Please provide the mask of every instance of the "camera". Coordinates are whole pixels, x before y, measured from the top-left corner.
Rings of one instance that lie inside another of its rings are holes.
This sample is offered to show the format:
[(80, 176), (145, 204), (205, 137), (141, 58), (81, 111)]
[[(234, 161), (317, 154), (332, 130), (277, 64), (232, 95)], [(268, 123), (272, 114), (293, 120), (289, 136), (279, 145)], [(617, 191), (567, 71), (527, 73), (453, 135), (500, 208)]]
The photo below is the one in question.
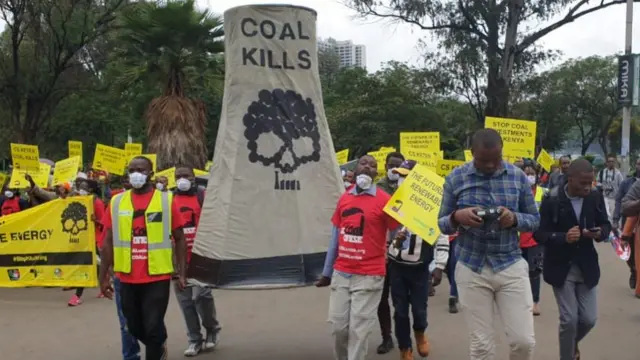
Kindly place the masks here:
[(498, 219), (502, 213), (502, 209), (495, 207), (481, 209), (474, 212), (483, 220), (483, 224), (482, 229), (486, 232), (495, 232), (500, 230), (500, 227)]

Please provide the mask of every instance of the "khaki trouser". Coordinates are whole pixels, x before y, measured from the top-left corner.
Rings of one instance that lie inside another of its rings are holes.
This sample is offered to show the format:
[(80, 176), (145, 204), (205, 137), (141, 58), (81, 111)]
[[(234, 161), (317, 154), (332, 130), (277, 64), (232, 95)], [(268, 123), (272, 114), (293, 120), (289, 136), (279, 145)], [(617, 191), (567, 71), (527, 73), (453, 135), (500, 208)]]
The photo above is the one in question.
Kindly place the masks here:
[(496, 360), (494, 332), (494, 306), (496, 305), (505, 329), (510, 348), (509, 360), (532, 360), (535, 343), (534, 324), (532, 313), (533, 300), (529, 281), (528, 264), (523, 258), (506, 269), (496, 273), (486, 265), (479, 275), (458, 261), (455, 271), (460, 303), (466, 308), (464, 312), (469, 332), (470, 344), (470, 360)]
[(331, 283), (331, 290), (328, 321), (332, 326), (332, 334), (334, 338), (334, 352), (336, 360), (365, 360), (368, 348), (368, 339), (377, 321), (377, 309), (381, 298), (385, 276), (344, 275), (334, 271)]

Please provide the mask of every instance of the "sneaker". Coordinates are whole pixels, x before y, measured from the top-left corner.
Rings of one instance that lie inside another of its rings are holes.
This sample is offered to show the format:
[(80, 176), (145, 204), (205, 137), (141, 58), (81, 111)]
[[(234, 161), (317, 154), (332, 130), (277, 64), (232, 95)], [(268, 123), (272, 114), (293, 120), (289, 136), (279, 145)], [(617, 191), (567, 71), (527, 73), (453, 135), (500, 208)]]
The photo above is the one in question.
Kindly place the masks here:
[(458, 300), (456, 297), (450, 297), (449, 300), (449, 307), (448, 309), (449, 313), (454, 314), (459, 312), (457, 311), (459, 311), (457, 306)]
[(188, 347), (184, 352), (184, 356), (187, 357), (194, 357), (198, 355), (201, 351), (202, 349), (202, 344), (200, 343), (190, 343)]
[(70, 300), (69, 299), (68, 306), (74, 307), (79, 305), (82, 304), (81, 298), (74, 294)]
[(219, 341), (219, 334), (220, 328), (216, 328), (213, 332), (207, 332), (203, 347), (203, 350), (209, 351), (215, 349)]
[(420, 331), (414, 331), (415, 338), (416, 342), (416, 346), (418, 354), (422, 357), (427, 357), (429, 354), (430, 350), (430, 346), (427, 335), (424, 332)]
[(382, 340), (384, 341), (378, 346), (377, 350), (377, 354), (386, 354), (390, 352), (394, 347), (394, 345), (393, 341), (390, 337)]

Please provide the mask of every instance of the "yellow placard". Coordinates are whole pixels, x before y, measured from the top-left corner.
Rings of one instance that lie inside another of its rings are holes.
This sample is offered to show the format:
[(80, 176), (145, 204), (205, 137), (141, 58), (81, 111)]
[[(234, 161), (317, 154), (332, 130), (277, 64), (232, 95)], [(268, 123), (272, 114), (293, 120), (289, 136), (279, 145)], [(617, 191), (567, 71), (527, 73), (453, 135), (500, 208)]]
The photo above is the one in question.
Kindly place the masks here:
[(387, 155), (392, 152), (396, 152), (396, 149), (392, 147), (384, 147), (379, 149), (381, 150), (369, 152), (366, 154), (369, 155), (373, 156), (376, 160), (377, 164), (378, 176), (384, 176), (385, 172), (386, 172), (385, 168)]
[(213, 164), (213, 162), (211, 161), (207, 161), (205, 169), (207, 170), (205, 171), (209, 171), (211, 167)]
[(349, 153), (349, 149), (345, 149), (338, 152), (336, 152), (336, 156), (338, 164), (338, 165), (342, 165), (347, 163), (348, 161)]
[(79, 166), (80, 159), (77, 155), (57, 162), (55, 164), (52, 185), (53, 186), (61, 184), (65, 182), (72, 182), (76, 179), (77, 175), (77, 170)]
[(414, 168), (396, 191), (384, 208), (384, 211), (403, 225), (410, 231), (420, 236), (423, 240), (432, 245), (435, 243), (440, 233), (438, 226), (438, 217), (443, 191), (444, 179), (426, 167), (418, 164)]
[(400, 132), (400, 152), (406, 156), (405, 152), (409, 149), (421, 150), (426, 151), (440, 153), (440, 132)]
[(535, 121), (522, 120), (491, 117), (485, 117), (485, 128), (489, 128), (494, 129), (500, 133), (503, 141), (503, 157), (508, 161), (512, 163), (521, 158), (534, 158), (535, 154), (536, 124), (537, 125)]
[(439, 151), (439, 155), (441, 159), (444, 159), (444, 151), (440, 150), (442, 151)]
[(436, 173), (440, 176), (442, 177), (446, 177), (454, 169), (459, 166), (464, 164), (465, 162), (464, 161), (439, 159), (437, 165)]
[(169, 189), (172, 189), (176, 187), (175, 173), (176, 167), (171, 167), (173, 168), (166, 169), (155, 174), (156, 179), (162, 176), (166, 177), (168, 181), (168, 185), (167, 185)]
[(7, 175), (4, 173), (0, 173), (0, 190), (2, 189), (4, 185), (7, 180)]
[(536, 161), (546, 170), (551, 173), (551, 166), (555, 164), (556, 160), (544, 149), (543, 148), (540, 152)]
[(143, 149), (142, 144), (136, 143), (125, 143), (124, 149), (125, 149), (126, 158), (126, 162), (130, 162), (133, 157), (137, 156), (142, 155), (142, 151)]
[(79, 158), (78, 167), (81, 168), (83, 164), (83, 143), (80, 141), (68, 141), (68, 154), (69, 158), (77, 157)]
[(23, 189), (31, 187), (29, 183), (26, 179), (24, 175), (28, 174), (31, 176), (35, 184), (36, 185), (41, 188), (48, 188), (49, 177), (51, 169), (50, 165), (42, 163), (38, 163), (40, 167), (38, 171), (22, 170), (13, 170), (9, 184), (9, 188), (19, 189)]
[(96, 248), (94, 223), (91, 219), (93, 215), (93, 198), (89, 196), (54, 200), (14, 214), (2, 217), (0, 221), (0, 287), (62, 286), (67, 287), (93, 287), (97, 286), (96, 261)]
[(97, 144), (94, 157), (93, 164), (94, 169), (108, 172), (117, 175), (124, 175), (127, 164), (127, 159), (125, 154), (125, 150), (100, 144)]
[(11, 152), (13, 168), (20, 170), (29, 170), (38, 171), (40, 167), (39, 155), (39, 151), (38, 146), (34, 145), (30, 145), (20, 144), (11, 143)]
[(199, 177), (200, 176), (207, 176), (209, 175), (209, 171), (206, 171), (198, 169), (193, 169), (195, 176)]
[(154, 174), (157, 169), (157, 155), (155, 154), (143, 154), (139, 156), (142, 156), (148, 158), (152, 163), (152, 172), (153, 170)]
[(471, 151), (472, 150), (464, 150), (464, 157), (466, 162), (472, 161), (473, 159), (473, 155)]
[(403, 155), (407, 158), (405, 159), (414, 160), (418, 163), (429, 168), (433, 171), (436, 171), (437, 166), (437, 162), (439, 159), (439, 154), (435, 152), (429, 150), (425, 150), (410, 148), (405, 148)]

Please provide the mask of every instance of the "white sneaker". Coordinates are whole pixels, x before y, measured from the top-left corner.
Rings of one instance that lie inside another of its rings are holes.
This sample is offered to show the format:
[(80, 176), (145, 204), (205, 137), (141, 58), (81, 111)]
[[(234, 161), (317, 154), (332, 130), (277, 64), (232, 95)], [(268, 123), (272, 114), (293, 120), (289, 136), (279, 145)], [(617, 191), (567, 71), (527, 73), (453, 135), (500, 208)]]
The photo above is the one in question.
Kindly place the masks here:
[(207, 333), (203, 348), (207, 351), (213, 350), (217, 346), (219, 339), (218, 335), (219, 333), (219, 329), (215, 329), (217, 330), (211, 333)]
[(191, 343), (188, 348), (184, 351), (184, 356), (189, 357), (194, 357), (198, 355), (201, 351), (202, 349), (202, 345), (199, 343)]

